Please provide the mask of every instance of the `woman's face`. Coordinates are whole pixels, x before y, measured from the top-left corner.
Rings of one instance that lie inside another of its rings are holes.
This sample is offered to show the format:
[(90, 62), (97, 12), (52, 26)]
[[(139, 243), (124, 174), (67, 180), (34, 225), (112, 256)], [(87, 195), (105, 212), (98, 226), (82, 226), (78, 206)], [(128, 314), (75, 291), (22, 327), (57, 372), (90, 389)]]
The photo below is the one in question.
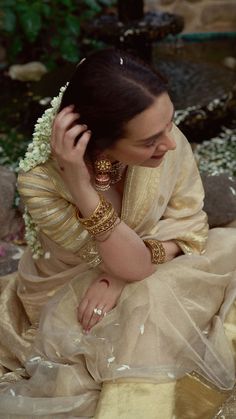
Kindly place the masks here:
[(106, 150), (106, 154), (112, 161), (117, 160), (129, 165), (134, 165), (154, 168), (160, 165), (164, 157), (167, 152), (176, 148), (176, 144), (171, 132), (174, 113), (174, 108), (169, 96), (167, 93), (163, 93), (162, 95), (158, 96), (153, 104), (149, 108), (137, 115), (126, 124), (126, 132), (124, 138), (122, 138), (112, 147)]

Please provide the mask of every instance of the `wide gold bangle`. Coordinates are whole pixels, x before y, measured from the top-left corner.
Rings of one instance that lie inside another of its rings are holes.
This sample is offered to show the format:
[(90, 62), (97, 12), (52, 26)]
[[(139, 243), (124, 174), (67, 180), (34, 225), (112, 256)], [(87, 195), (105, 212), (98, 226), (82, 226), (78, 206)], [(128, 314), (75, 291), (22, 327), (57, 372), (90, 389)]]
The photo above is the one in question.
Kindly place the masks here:
[(105, 232), (108, 234), (102, 233), (102, 237), (99, 236), (101, 235), (96, 235), (95, 237), (96, 241), (101, 242), (105, 242), (111, 235), (116, 227), (121, 223), (121, 219), (117, 218), (116, 222), (111, 227), (110, 229)]
[(152, 263), (157, 264), (161, 264), (165, 262), (166, 258), (166, 253), (164, 247), (161, 242), (155, 239), (146, 239), (142, 241), (145, 243), (146, 247), (148, 247), (151, 253), (151, 259)]
[(106, 201), (103, 195), (99, 194), (100, 201), (96, 208), (90, 217), (86, 218), (80, 217), (78, 208), (76, 211), (76, 214), (77, 218), (80, 222), (86, 229), (91, 227), (100, 222), (102, 218), (107, 212), (113, 208), (111, 203), (108, 201)]
[(118, 218), (118, 216), (113, 207), (112, 210), (105, 216), (103, 218), (100, 222), (93, 226), (87, 229), (91, 235), (95, 236), (99, 234), (104, 233), (112, 229)]
[(99, 194), (100, 201), (96, 208), (89, 218), (82, 218), (79, 213), (79, 210), (76, 211), (76, 215), (79, 221), (88, 231), (91, 235), (95, 236), (99, 234), (104, 233), (112, 229), (117, 220), (118, 216), (115, 210), (110, 202), (105, 199), (103, 195)]

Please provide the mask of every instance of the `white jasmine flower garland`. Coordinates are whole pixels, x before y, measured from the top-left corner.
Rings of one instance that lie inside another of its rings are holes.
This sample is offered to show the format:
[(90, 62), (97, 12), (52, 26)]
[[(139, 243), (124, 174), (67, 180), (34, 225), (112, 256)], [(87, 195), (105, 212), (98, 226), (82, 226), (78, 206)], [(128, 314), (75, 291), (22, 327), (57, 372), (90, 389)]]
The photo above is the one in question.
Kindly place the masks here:
[[(42, 116), (37, 120), (33, 134), (33, 141), (29, 144), (24, 158), (19, 162), (19, 169), (26, 172), (40, 164), (45, 163), (48, 159), (51, 153), (50, 142), (53, 121), (59, 109), (63, 94), (68, 84), (67, 84), (61, 88), (58, 96), (53, 98), (51, 102), (51, 107), (44, 112)], [(48, 251), (45, 255), (41, 244), (38, 238), (38, 228), (26, 208), (23, 216), (25, 224), (25, 238), (27, 243), (31, 249), (33, 254), (33, 258), (37, 259), (42, 256), (48, 258)]]
[(58, 96), (53, 98), (51, 102), (51, 107), (45, 111), (41, 117), (37, 121), (34, 129), (33, 136), (33, 140), (28, 146), (24, 159), (21, 160), (19, 164), (19, 168), (25, 172), (30, 170), (40, 164), (45, 163), (48, 159), (50, 155), (51, 151), (50, 144), (50, 139), (53, 121), (59, 109), (63, 93), (66, 89), (67, 85), (61, 88)]

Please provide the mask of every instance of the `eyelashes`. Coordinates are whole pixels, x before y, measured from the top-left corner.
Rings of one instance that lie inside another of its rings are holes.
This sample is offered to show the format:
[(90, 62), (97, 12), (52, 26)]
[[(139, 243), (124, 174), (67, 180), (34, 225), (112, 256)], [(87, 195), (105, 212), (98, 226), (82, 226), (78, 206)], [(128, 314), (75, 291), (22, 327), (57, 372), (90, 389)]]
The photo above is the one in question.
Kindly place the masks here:
[(149, 148), (150, 147), (154, 146), (156, 144), (157, 140), (154, 140), (150, 143), (145, 145), (145, 147)]

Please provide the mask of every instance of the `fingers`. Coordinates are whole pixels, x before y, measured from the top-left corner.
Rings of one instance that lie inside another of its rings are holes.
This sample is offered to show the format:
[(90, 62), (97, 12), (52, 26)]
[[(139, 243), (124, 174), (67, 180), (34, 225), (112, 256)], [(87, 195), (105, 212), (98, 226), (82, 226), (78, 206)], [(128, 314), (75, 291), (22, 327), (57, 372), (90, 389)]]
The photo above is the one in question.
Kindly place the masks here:
[[(89, 331), (93, 327), (112, 309), (114, 308), (124, 286), (119, 280), (117, 284), (114, 278), (111, 282), (111, 278), (107, 279), (103, 276), (97, 278), (88, 289), (78, 308), (78, 319), (82, 326), (85, 331)], [(108, 281), (109, 286), (106, 285)]]
[(87, 330), (89, 330), (93, 327), (100, 321), (102, 320), (105, 314), (104, 308), (103, 304), (100, 303), (95, 307), (101, 310), (101, 314), (96, 314), (93, 309), (93, 315), (91, 317), (89, 322), (87, 326)]
[[(91, 136), (91, 131), (87, 130), (88, 129), (87, 125), (78, 123), (80, 115), (72, 111), (73, 107), (66, 107), (58, 114), (54, 121), (53, 127), (52, 131), (51, 144), (52, 151), (54, 155), (59, 157), (63, 156), (67, 160), (66, 156), (70, 158), (70, 154), (72, 150), (76, 161), (78, 157), (83, 158), (85, 153), (88, 142)], [(78, 141), (76, 137), (80, 137)], [(77, 152), (75, 157), (74, 152)]]
[(78, 141), (75, 147), (76, 151), (78, 151), (80, 154), (83, 159), (87, 146), (87, 145), (91, 137), (91, 132), (90, 130), (86, 130)]
[(53, 123), (52, 132), (52, 141), (53, 141), (57, 140), (57, 136), (59, 136), (62, 132), (64, 136), (64, 131), (76, 120), (78, 120), (80, 116), (79, 113), (73, 112), (73, 107), (66, 107), (58, 114), (56, 116)]
[(67, 147), (68, 145), (70, 149), (74, 147), (75, 145), (75, 143), (76, 137), (82, 134), (87, 130), (87, 126), (85, 125), (76, 124), (76, 125), (67, 130), (62, 141), (63, 150), (64, 149), (69, 148)]
[[(90, 302), (87, 300), (82, 300), (78, 308), (78, 319), (82, 326), (83, 330), (88, 331), (103, 318), (106, 313), (104, 309), (105, 305), (104, 303), (98, 303)], [(99, 311), (96, 314), (95, 309), (101, 310), (101, 315)]]
[(82, 324), (82, 321), (84, 313), (87, 307), (89, 302), (88, 299), (84, 298), (83, 298), (78, 307), (77, 311), (78, 315), (78, 319), (81, 324)]

